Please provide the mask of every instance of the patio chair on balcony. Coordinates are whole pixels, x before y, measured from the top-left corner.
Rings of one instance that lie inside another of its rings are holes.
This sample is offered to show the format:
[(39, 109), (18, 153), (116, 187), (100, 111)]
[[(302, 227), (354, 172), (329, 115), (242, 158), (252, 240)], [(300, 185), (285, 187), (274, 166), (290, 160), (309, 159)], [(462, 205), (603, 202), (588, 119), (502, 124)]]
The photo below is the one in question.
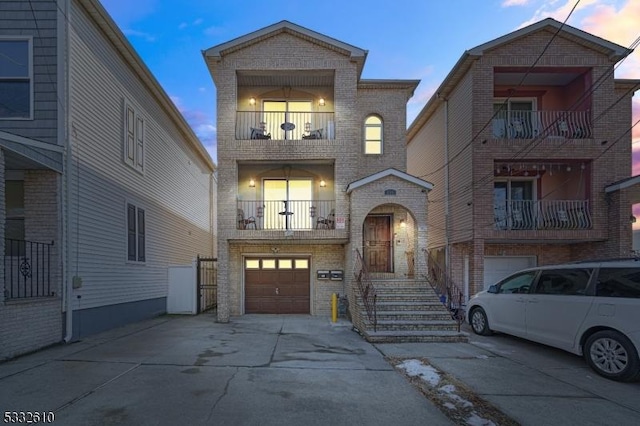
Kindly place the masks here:
[(255, 128), (251, 127), (251, 132), (250, 139), (271, 139), (271, 134), (265, 134), (263, 129), (259, 128)]
[(252, 216), (245, 218), (244, 211), (241, 209), (237, 209), (237, 215), (238, 229), (248, 229), (248, 227), (253, 226), (253, 229), (257, 229), (256, 226), (256, 221), (255, 217)]
[(321, 227), (327, 229), (334, 229), (335, 227), (335, 210), (332, 209), (330, 213), (325, 217), (321, 217), (321, 216), (317, 218), (316, 226), (316, 230), (317, 229)]
[(323, 135), (323, 129), (317, 129), (309, 132), (309, 135), (304, 135), (303, 134), (302, 139), (322, 139)]

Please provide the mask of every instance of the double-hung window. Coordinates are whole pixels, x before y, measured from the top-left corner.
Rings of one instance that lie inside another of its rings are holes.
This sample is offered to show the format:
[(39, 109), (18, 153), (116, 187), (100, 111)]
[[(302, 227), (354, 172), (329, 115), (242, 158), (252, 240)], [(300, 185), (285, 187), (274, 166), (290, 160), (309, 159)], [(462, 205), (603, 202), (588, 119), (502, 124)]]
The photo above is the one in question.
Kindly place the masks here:
[(32, 40), (28, 38), (8, 38), (0, 37), (0, 119), (33, 119), (33, 81), (32, 52)]
[(145, 210), (142, 209), (132, 204), (128, 203), (127, 208), (127, 260), (134, 262), (146, 262), (146, 242), (145, 219)]
[(144, 172), (145, 131), (145, 121), (143, 116), (129, 103), (125, 101), (124, 122), (124, 127), (125, 131), (124, 138), (124, 162), (133, 168), (140, 172)]

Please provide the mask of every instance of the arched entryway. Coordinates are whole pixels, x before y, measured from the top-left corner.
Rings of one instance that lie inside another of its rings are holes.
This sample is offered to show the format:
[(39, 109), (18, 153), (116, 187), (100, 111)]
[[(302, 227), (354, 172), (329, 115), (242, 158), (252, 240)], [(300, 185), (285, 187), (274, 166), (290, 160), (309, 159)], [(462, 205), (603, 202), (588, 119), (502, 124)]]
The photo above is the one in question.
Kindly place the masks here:
[(411, 214), (405, 207), (395, 204), (385, 204), (376, 207), (369, 212), (364, 219), (362, 229), (362, 237), (363, 257), (369, 273), (382, 277), (407, 278), (413, 278), (415, 271), (415, 248), (416, 244), (415, 221)]

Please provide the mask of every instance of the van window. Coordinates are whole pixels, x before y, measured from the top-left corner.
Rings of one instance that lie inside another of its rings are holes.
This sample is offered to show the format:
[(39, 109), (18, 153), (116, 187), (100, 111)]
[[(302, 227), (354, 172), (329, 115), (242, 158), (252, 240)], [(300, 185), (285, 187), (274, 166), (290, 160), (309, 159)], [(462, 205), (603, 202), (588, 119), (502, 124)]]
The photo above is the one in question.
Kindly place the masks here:
[(536, 273), (535, 271), (529, 271), (524, 273), (513, 276), (506, 279), (498, 285), (498, 293), (517, 293), (515, 294), (529, 293), (530, 286), (533, 281), (535, 277)]
[(536, 294), (565, 295), (584, 295), (592, 273), (592, 269), (558, 269), (556, 270), (544, 270), (541, 274), (534, 292)]
[(640, 268), (600, 268), (598, 279), (596, 286), (596, 296), (605, 297), (613, 297), (640, 298)]

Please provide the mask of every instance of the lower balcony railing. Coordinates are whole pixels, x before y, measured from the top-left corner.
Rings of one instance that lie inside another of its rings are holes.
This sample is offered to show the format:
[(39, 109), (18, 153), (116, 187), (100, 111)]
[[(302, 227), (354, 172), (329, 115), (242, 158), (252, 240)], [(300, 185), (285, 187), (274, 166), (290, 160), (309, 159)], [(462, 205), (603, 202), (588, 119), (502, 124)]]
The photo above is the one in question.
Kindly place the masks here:
[(43, 243), (10, 239), (5, 239), (4, 276), (5, 299), (9, 300), (51, 296), (55, 296), (55, 290), (52, 286), (52, 271), (51, 254), (54, 243)]
[(237, 205), (237, 229), (250, 230), (300, 230), (335, 229), (335, 200), (260, 200), (252, 201), (238, 200)]
[(588, 200), (541, 200), (537, 201), (527, 200), (511, 201), (494, 205), (494, 216), (496, 229), (503, 230), (570, 230), (591, 229), (592, 223)]
[(544, 111), (500, 111), (494, 118), (492, 122), (493, 135), (497, 138), (518, 139), (531, 139), (539, 137), (558, 137), (574, 139), (592, 138), (591, 111)]

